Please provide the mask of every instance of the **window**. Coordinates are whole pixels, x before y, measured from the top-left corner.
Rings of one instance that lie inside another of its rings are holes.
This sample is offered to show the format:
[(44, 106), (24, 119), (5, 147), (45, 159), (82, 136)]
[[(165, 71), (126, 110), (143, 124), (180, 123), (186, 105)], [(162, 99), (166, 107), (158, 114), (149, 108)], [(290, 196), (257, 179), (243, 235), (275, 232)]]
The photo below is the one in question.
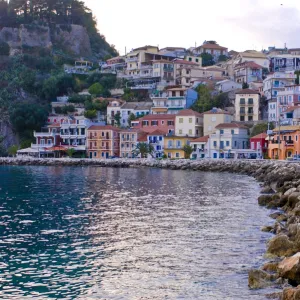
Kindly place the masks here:
[(189, 129), (189, 135), (192, 135), (192, 129)]
[(174, 126), (174, 121), (167, 121), (167, 125), (170, 126)]
[(189, 118), (189, 123), (192, 123), (192, 118)]
[(103, 151), (102, 153), (102, 157), (104, 157), (105, 153)]
[(198, 57), (197, 59), (196, 57), (196, 63), (200, 62), (199, 61)]
[(176, 153), (176, 158), (180, 158), (180, 154), (178, 153)]
[(253, 98), (249, 98), (248, 100), (248, 104), (253, 105)]
[(220, 131), (220, 134), (224, 134), (224, 130), (222, 128)]
[(52, 140), (50, 139), (48, 139), (47, 142), (48, 145), (52, 144)]
[(41, 139), (40, 142), (41, 145), (45, 145), (45, 140), (43, 139)]
[(295, 136), (296, 141), (298, 141), (298, 136), (296, 134), (296, 138)]
[(159, 141), (162, 141), (162, 136), (159, 136)]
[(211, 120), (213, 121), (211, 122), (215, 122), (216, 121), (216, 117), (214, 115)]
[(172, 148), (173, 146), (173, 142), (172, 141), (168, 141), (168, 148)]
[(248, 121), (253, 121), (253, 117), (252, 116), (248, 116)]
[(182, 130), (180, 128), (179, 133), (180, 134), (182, 134)]
[(164, 121), (161, 121), (161, 125), (164, 125)]
[(158, 125), (158, 121), (151, 121), (151, 126), (157, 126)]
[(216, 147), (217, 147), (217, 141), (213, 141), (213, 146)]
[(179, 123), (183, 123), (183, 118), (179, 118)]
[(172, 158), (172, 154), (170, 153), (167, 154), (168, 158)]
[(244, 105), (245, 103), (245, 98), (241, 98), (240, 100), (240, 104)]
[(244, 116), (240, 116), (240, 121), (245, 121), (245, 117)]
[(226, 141), (226, 146), (229, 147), (230, 145), (230, 141)]
[(177, 148), (181, 148), (181, 141), (176, 140), (178, 141), (176, 141), (176, 146)]
[(192, 60), (192, 58), (190, 56), (189, 59), (190, 63)]

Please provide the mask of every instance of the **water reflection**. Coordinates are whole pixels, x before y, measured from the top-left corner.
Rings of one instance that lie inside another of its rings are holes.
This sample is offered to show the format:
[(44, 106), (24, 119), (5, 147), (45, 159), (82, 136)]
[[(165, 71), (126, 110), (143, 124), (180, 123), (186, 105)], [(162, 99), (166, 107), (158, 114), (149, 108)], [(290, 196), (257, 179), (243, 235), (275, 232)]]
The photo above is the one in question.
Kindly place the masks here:
[(267, 211), (257, 206), (258, 185), (248, 177), (224, 174), (148, 169), (69, 168), (53, 167), (0, 167), (0, 174), (0, 273), (0, 299), (96, 299), (265, 299), (260, 292), (247, 290), (247, 269), (260, 264), (268, 235), (258, 229), (266, 223)]

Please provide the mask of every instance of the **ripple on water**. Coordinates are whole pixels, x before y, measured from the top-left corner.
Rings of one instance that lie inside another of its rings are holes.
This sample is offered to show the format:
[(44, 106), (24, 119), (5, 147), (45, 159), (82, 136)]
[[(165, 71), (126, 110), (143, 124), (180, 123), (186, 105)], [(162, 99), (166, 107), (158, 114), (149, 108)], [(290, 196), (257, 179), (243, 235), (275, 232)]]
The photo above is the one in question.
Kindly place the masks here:
[(269, 235), (259, 230), (266, 223), (268, 212), (256, 204), (259, 188), (254, 180), (245, 176), (224, 174), (148, 169), (123, 169), (40, 167), (0, 167), (0, 233), (0, 299), (181, 299), (248, 299), (264, 299), (264, 291), (250, 291), (247, 287), (247, 271), (262, 264), (266, 241)]

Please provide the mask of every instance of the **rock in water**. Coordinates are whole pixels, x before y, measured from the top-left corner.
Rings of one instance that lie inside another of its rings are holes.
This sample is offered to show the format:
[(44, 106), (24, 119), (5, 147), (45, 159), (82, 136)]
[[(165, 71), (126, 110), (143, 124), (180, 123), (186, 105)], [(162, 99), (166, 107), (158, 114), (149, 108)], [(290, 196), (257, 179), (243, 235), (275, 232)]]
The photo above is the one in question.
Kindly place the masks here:
[(252, 269), (252, 270), (249, 271), (248, 278), (248, 284), (249, 288), (254, 289), (259, 289), (274, 285), (274, 280), (276, 279), (274, 275), (271, 275), (266, 272), (265, 271)]
[(281, 262), (279, 263), (278, 268), (279, 276), (290, 280), (295, 284), (300, 284), (300, 252), (298, 252), (298, 253), (291, 257), (286, 258)]
[(278, 235), (271, 239), (268, 244), (268, 248), (267, 252), (273, 255), (280, 256), (289, 256), (293, 254), (294, 254), (294, 244), (289, 239), (286, 235)]

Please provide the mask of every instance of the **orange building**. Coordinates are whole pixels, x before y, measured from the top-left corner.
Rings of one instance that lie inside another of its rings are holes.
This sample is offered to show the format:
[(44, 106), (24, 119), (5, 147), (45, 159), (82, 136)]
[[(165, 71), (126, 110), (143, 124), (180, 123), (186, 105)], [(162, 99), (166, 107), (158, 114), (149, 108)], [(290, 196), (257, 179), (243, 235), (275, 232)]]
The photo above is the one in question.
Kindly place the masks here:
[(114, 156), (119, 158), (120, 152), (120, 129), (110, 125), (102, 126), (93, 125), (87, 129), (87, 149), (88, 157), (92, 159), (108, 158)]
[(284, 126), (273, 130), (274, 135), (270, 138), (268, 146), (268, 156), (273, 159), (277, 159), (284, 160), (295, 155), (300, 154), (300, 126)]

